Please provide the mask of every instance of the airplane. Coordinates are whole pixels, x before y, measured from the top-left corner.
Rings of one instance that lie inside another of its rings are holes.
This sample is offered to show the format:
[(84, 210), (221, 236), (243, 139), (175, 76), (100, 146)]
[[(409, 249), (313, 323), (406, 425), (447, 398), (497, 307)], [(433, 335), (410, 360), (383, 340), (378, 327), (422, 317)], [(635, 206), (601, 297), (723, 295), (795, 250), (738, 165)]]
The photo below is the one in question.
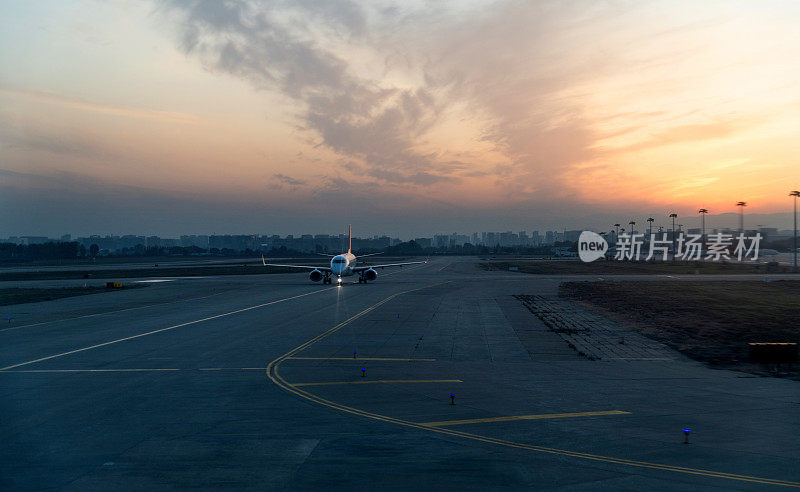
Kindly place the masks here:
[[(422, 261), (373, 265), (357, 266), (357, 258), (352, 252), (352, 241), (351, 226), (348, 226), (348, 248), (347, 252), (336, 255), (332, 255), (330, 267), (298, 265), (267, 263), (262, 254), (262, 264), (266, 267), (280, 267), (306, 270), (310, 270), (309, 279), (314, 282), (322, 281), (322, 284), (332, 284), (334, 274), (337, 278), (337, 284), (341, 285), (343, 277), (351, 276), (357, 274), (359, 275), (358, 283), (365, 283), (376, 280), (378, 276), (376, 269), (381, 269), (389, 267), (428, 263), (428, 260)], [(373, 253), (365, 256), (370, 256), (382, 253)]]

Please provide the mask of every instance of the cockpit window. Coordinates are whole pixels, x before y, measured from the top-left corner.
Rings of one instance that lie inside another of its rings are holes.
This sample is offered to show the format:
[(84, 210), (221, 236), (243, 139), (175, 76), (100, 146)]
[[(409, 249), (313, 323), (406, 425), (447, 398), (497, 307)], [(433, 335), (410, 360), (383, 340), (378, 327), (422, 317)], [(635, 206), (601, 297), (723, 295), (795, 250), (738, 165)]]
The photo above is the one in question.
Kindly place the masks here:
[(347, 261), (344, 259), (340, 258), (332, 260), (334, 261), (331, 262), (337, 264), (345, 263)]

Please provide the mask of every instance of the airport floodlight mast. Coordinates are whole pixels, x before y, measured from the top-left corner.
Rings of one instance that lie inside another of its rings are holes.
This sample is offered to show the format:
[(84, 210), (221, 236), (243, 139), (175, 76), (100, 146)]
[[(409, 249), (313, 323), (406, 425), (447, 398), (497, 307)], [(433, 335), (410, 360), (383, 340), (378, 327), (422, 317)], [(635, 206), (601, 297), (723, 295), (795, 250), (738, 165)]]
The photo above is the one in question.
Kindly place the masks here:
[(705, 222), (705, 215), (708, 214), (708, 210), (702, 207), (698, 212), (701, 216), (701, 247), (703, 251), (701, 255), (703, 263), (705, 260), (705, 255), (704, 251), (706, 250), (706, 245)]
[(649, 239), (652, 235), (652, 229), (653, 223), (655, 219), (652, 216), (645, 220), (649, 223), (649, 228), (648, 237)]
[(668, 217), (672, 218), (672, 232), (673, 254), (673, 263), (676, 259), (676, 237), (675, 224), (675, 220), (677, 217), (677, 213), (672, 213), (668, 215), (670, 216)]
[(737, 202), (736, 206), (740, 207), (740, 233), (744, 234), (743, 221), (743, 214), (744, 209), (747, 205), (747, 203), (743, 201), (739, 201), (741, 202)]
[[(629, 222), (630, 228), (630, 233), (632, 237), (635, 232), (634, 227), (636, 223), (635, 221), (631, 221)], [(631, 239), (632, 243), (633, 241), (633, 236)]]
[(797, 253), (798, 255), (797, 234), (797, 198), (800, 197), (800, 191), (793, 191), (788, 195), (794, 197), (794, 223), (793, 246), (793, 270), (796, 274), (798, 270), (798, 260)]
[(621, 224), (617, 223), (614, 224), (615, 230), (615, 238), (614, 240), (616, 246), (617, 240), (619, 233), (619, 229)]

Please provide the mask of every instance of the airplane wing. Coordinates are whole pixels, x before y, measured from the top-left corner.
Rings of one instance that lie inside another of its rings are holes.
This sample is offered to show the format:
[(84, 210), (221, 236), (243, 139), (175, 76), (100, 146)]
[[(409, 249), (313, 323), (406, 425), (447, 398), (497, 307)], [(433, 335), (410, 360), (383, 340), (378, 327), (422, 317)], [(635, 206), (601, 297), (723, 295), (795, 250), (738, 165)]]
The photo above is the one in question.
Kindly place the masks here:
[(376, 252), (378, 253), (362, 254), (364, 255), (360, 254), (358, 256), (359, 258), (378, 255), (385, 254), (382, 252)]
[(424, 261), (422, 261), (399, 263), (386, 264), (374, 265), (368, 265), (358, 266), (352, 269), (354, 272), (358, 272), (370, 269), (382, 269), (388, 267), (392, 267), (417, 264), (424, 264), (428, 263), (428, 259)]
[(308, 270), (331, 271), (330, 267), (320, 266), (295, 265), (291, 264), (275, 264), (266, 262), (262, 255), (262, 265), (267, 266), (280, 267), (297, 269)]

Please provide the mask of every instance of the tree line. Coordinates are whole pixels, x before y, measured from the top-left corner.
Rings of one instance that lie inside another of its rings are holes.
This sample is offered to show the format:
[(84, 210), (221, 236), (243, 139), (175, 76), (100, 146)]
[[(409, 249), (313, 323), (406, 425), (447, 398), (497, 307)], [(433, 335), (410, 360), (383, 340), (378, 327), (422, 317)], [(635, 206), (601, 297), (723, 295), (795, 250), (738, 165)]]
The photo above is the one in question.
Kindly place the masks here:
[[(295, 257), (306, 256), (310, 253), (300, 251), (283, 246), (266, 250), (238, 250), (226, 248), (213, 248), (209, 250), (195, 246), (182, 247), (178, 246), (166, 247), (153, 246), (149, 247), (140, 244), (133, 247), (126, 247), (111, 253), (103, 252), (105, 257), (171, 257), (206, 255), (228, 257), (237, 256), (256, 257), (262, 255), (268, 257)], [(40, 244), (20, 245), (12, 243), (0, 243), (0, 261), (7, 263), (48, 260), (75, 260), (96, 258), (101, 251), (96, 243), (87, 247), (77, 242), (49, 242)], [(539, 254), (546, 255), (552, 252), (553, 245), (541, 246), (516, 246), (502, 247), (498, 245), (491, 247), (467, 243), (463, 245), (444, 247), (423, 247), (413, 240), (381, 249), (360, 250), (361, 254), (381, 252), (389, 256), (477, 255), (504, 254)], [(562, 246), (574, 247), (574, 243), (556, 243), (555, 247)]]
[(82, 255), (85, 256), (87, 252), (85, 247), (76, 242), (49, 242), (41, 244), (21, 245), (11, 243), (0, 243), (0, 259), (7, 261), (28, 261), (58, 259), (75, 259)]

